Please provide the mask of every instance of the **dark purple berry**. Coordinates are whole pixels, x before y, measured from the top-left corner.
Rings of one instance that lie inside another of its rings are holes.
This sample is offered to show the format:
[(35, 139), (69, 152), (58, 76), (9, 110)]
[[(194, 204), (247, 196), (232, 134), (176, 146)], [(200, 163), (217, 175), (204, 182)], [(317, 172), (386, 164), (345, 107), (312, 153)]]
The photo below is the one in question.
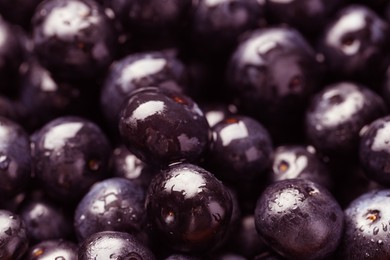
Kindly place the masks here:
[(258, 200), (255, 212), (255, 222), (258, 233), (266, 244), (283, 256), (292, 259), (321, 259), (331, 256), (337, 248), (341, 240), (343, 230), (344, 218), (342, 209), (337, 202), (327, 190), (321, 186), (308, 180), (300, 179), (291, 179), (277, 182), (268, 186)]
[(88, 193), (81, 200), (76, 209), (74, 217), (74, 225), (77, 236), (80, 242), (93, 234), (102, 231), (117, 231), (126, 232), (134, 234), (139, 233), (144, 227), (146, 216), (144, 206), (146, 191), (143, 187), (132, 181), (122, 178), (109, 178), (92, 186)]
[(389, 234), (390, 232), (390, 211), (388, 207), (390, 200), (390, 190), (386, 189), (382, 189), (380, 190), (375, 190), (362, 195), (355, 199), (345, 210), (345, 229), (341, 247), (340, 248), (340, 259), (373, 259), (384, 260), (390, 258)]
[(112, 22), (106, 15), (102, 7), (93, 0), (49, 0), (43, 2), (35, 11), (33, 22), (33, 41), (35, 46), (35, 50), (42, 64), (46, 67), (58, 78), (65, 80), (72, 80), (90, 79), (100, 75), (108, 67), (115, 57), (116, 35)]
[(72, 242), (60, 239), (58, 240), (46, 240), (39, 243), (31, 247), (25, 257), (26, 260), (66, 260), (77, 260), (78, 249), (77, 245)]
[(147, 195), (146, 204), (148, 218), (152, 225), (155, 233), (161, 242), (176, 250), (187, 252), (204, 252), (216, 247), (223, 239), (229, 226), (232, 213), (232, 200), (225, 186), (209, 172), (197, 166), (189, 164), (176, 164), (169, 167), (167, 170), (160, 173), (153, 179)]
[(167, 91), (155, 88), (145, 88), (134, 93), (127, 101), (122, 111), (120, 119), (119, 128), (122, 139), (129, 150), (146, 163), (153, 165), (167, 165), (170, 163), (182, 161), (191, 162), (198, 162), (207, 149), (211, 138), (208, 123), (198, 105), (188, 97), (179, 93)]
[(374, 121), (370, 124), (363, 128), (361, 132), (360, 142), (359, 153), (360, 162), (363, 167), (368, 178), (373, 180), (383, 185), (390, 185), (390, 137), (389, 133), (390, 129), (390, 116), (385, 116)]
[(125, 259), (154, 260), (155, 257), (149, 248), (148, 248), (134, 237), (134, 236), (127, 233), (122, 232), (110, 231), (106, 231), (102, 232), (99, 232), (92, 235), (88, 238), (80, 245), (78, 253), (78, 260), (87, 260), (94, 259), (98, 260), (111, 259)]
[(261, 176), (268, 168), (271, 164), (271, 155), (273, 151), (273, 147), (271, 138), (268, 132), (258, 121), (246, 116), (230, 116), (214, 126), (212, 129), (213, 133), (213, 144), (207, 157), (208, 163), (214, 170), (215, 175), (224, 180), (229, 180), (234, 182), (239, 181), (246, 181), (255, 179), (257, 176)]
[(319, 151), (333, 157), (337, 155), (356, 157), (356, 153), (359, 141), (359, 133), (362, 127), (370, 123), (377, 118), (385, 115), (387, 110), (385, 103), (379, 95), (362, 85), (350, 82), (341, 82), (326, 86), (322, 91), (313, 96), (311, 103), (306, 113), (306, 117), (305, 128), (308, 141)]
[(111, 152), (111, 146), (105, 135), (99, 127), (91, 121), (77, 117), (60, 117), (50, 122), (36, 132), (32, 138), (33, 146), (33, 156), (36, 176), (40, 185), (45, 189), (43, 190), (56, 199), (65, 202), (77, 202), (88, 190), (94, 183), (108, 177), (108, 169), (109, 159)]
[(28, 242), (27, 233), (22, 219), (18, 216), (9, 211), (5, 210), (0, 210), (0, 259), (11, 260), (17, 260), (21, 259), (28, 248)]

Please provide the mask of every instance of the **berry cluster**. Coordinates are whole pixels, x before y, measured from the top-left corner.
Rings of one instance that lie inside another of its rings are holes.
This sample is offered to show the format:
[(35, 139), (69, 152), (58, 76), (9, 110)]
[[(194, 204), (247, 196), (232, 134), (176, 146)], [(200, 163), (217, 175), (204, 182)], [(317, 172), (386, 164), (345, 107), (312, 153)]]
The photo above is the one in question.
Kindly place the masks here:
[(0, 155), (0, 259), (10, 260), (39, 259), (85, 260), (130, 259), (148, 260), (247, 259), (390, 259), (390, 146), (390, 2), (383, 0), (288, 0), (19, 0), (15, 2), (0, 0)]

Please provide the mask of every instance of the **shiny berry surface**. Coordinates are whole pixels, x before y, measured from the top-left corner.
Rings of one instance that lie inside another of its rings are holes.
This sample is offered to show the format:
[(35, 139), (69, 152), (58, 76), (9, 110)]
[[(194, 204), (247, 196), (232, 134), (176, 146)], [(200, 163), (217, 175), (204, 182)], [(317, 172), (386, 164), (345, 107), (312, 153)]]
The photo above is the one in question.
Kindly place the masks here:
[(128, 149), (143, 161), (152, 165), (168, 165), (169, 163), (181, 161), (194, 162), (199, 160), (208, 147), (210, 140), (210, 129), (203, 113), (198, 106), (193, 100), (186, 96), (176, 92), (172, 92), (154, 88), (141, 89), (130, 96), (123, 108), (120, 119), (119, 128), (122, 139)]
[(390, 257), (389, 234), (389, 230), (390, 212), (388, 206), (387, 206), (390, 200), (390, 189), (381, 189), (366, 193), (356, 198), (345, 210), (345, 230), (340, 249), (341, 254), (339, 259), (387, 259)]
[(359, 141), (359, 133), (362, 127), (387, 113), (387, 109), (385, 103), (379, 95), (365, 86), (350, 82), (341, 82), (326, 86), (323, 90), (313, 96), (311, 103), (306, 113), (306, 120), (305, 124), (306, 134), (309, 141), (316, 149), (329, 155), (339, 154), (337, 155), (355, 156)]
[(51, 239), (70, 238), (73, 232), (73, 226), (71, 214), (67, 212), (68, 208), (62, 207), (56, 203), (46, 198), (43, 193), (38, 193), (36, 194), (29, 194), (27, 199), (21, 206), (18, 212), (19, 215), (25, 224), (28, 236), (32, 244), (38, 242)]
[(149, 188), (146, 200), (146, 205), (148, 218), (161, 242), (176, 250), (187, 252), (204, 252), (213, 248), (223, 239), (229, 225), (232, 214), (232, 200), (225, 186), (209, 172), (197, 166), (190, 164), (176, 164), (171, 166), (166, 170), (157, 175), (152, 181)]
[(32, 161), (30, 150), (30, 145), (29, 136), (25, 130), (18, 124), (4, 117), (0, 117), (0, 192), (0, 196), (11, 197), (25, 190), (28, 186), (31, 179)]
[(330, 74), (339, 79), (346, 79), (363, 80), (369, 84), (378, 79), (385, 70), (389, 61), (387, 47), (389, 43), (389, 25), (372, 10), (362, 5), (351, 5), (340, 10), (325, 28), (319, 44), (319, 51), (325, 56), (325, 61), (328, 66)]
[(93, 234), (102, 231), (120, 231), (135, 234), (144, 228), (146, 217), (146, 213), (144, 207), (146, 192), (144, 188), (129, 180), (122, 178), (111, 178), (94, 184), (89, 191), (83, 198), (77, 206), (74, 217), (74, 225), (77, 236), (80, 242)]
[(252, 118), (245, 116), (231, 116), (217, 124), (212, 128), (213, 134), (213, 145), (207, 158), (209, 163), (214, 170), (216, 176), (224, 180), (237, 181), (252, 180), (264, 173), (271, 163), (271, 156), (273, 149), (272, 140), (267, 130), (257, 121)]
[(152, 252), (144, 245), (140, 242), (133, 236), (127, 233), (122, 232), (108, 231), (103, 232), (99, 232), (92, 235), (83, 242), (80, 246), (78, 252), (78, 260), (88, 260), (93, 259), (97, 260), (118, 259), (125, 259), (148, 260), (154, 260), (155, 258)]
[(73, 202), (79, 200), (95, 182), (103, 179), (108, 176), (108, 168), (109, 158), (111, 151), (111, 146), (105, 135), (97, 125), (90, 121), (79, 117), (60, 117), (50, 122), (36, 132), (32, 138), (33, 144), (33, 156), (35, 172), (38, 182), (50, 196), (61, 201)]
[(77, 260), (78, 246), (72, 242), (60, 239), (58, 240), (46, 240), (32, 246), (29, 250), (26, 255), (26, 259), (37, 260)]
[(274, 182), (287, 179), (293, 179), (297, 178), (302, 179), (307, 179), (317, 183), (327, 188), (331, 187), (332, 182), (330, 169), (327, 166), (317, 155), (315, 149), (312, 147), (307, 147), (295, 145), (287, 145), (283, 146), (280, 146), (275, 149), (273, 156), (272, 169), (269, 176), (271, 182)]
[(390, 158), (390, 138), (389, 134), (390, 124), (390, 116), (386, 116), (378, 119), (374, 121), (362, 130), (362, 134), (360, 140), (359, 154), (360, 162), (364, 169), (367, 177), (381, 184), (386, 185), (390, 185), (390, 172), (389, 168)]
[(102, 88), (101, 99), (101, 106), (104, 114), (108, 121), (114, 125), (117, 124), (121, 109), (128, 96), (135, 90), (145, 87), (154, 87), (163, 88), (174, 91), (183, 92), (187, 82), (187, 73), (184, 64), (172, 55), (165, 52), (159, 52), (150, 52), (131, 54), (117, 61), (111, 66)]
[(132, 182), (138, 185), (147, 189), (153, 177), (158, 171), (158, 170), (143, 162), (132, 153), (123, 145), (113, 150), (110, 161), (110, 171), (112, 176), (128, 179)]
[(114, 59), (116, 40), (115, 30), (109, 19), (105, 14), (102, 7), (93, 0), (50, 0), (43, 3), (35, 10), (35, 14), (33, 18), (33, 41), (35, 46), (35, 50), (41, 62), (58, 78), (66, 80), (75, 80), (86, 79), (97, 76), (97, 73), (102, 73)]
[(17, 260), (21, 259), (23, 255), (26, 251), (28, 247), (28, 242), (27, 233), (23, 222), (21, 218), (17, 215), (9, 211), (5, 210), (0, 210), (0, 239), (1, 243), (0, 252), (0, 259), (13, 259)]
[(281, 255), (291, 259), (319, 259), (331, 256), (337, 248), (342, 235), (344, 220), (343, 211), (337, 202), (327, 190), (321, 186), (308, 180), (298, 179), (292, 179), (277, 182), (268, 186), (258, 200), (255, 212), (255, 223), (258, 233), (262, 238), (264, 242)]
[[(284, 141), (292, 138), (301, 131), (303, 118), (302, 113), (309, 97), (319, 86), (321, 66), (316, 59), (314, 51), (299, 32), (290, 28), (274, 27), (252, 31), (238, 46), (230, 60), (226, 75), (228, 84), (237, 97), (238, 107), (247, 114), (257, 118), (271, 129), (272, 136)], [(290, 129), (290, 137), (277, 132), (286, 127)]]

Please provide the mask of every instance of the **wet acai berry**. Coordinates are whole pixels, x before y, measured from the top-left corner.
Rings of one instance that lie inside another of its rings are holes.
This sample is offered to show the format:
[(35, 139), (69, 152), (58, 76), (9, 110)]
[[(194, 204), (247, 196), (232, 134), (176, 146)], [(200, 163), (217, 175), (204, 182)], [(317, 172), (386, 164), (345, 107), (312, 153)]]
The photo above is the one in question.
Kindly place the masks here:
[(390, 189), (381, 189), (369, 192), (358, 197), (345, 209), (345, 230), (340, 249), (340, 259), (389, 259), (390, 255), (389, 237), (390, 227), (390, 212), (387, 205), (390, 203)]
[(361, 5), (349, 5), (339, 11), (324, 29), (323, 33), (319, 42), (319, 51), (325, 56), (325, 62), (328, 66), (329, 71), (328, 75), (340, 79), (358, 80), (363, 81), (368, 84), (373, 84), (373, 88), (383, 74), (389, 61), (388, 51), (386, 50), (389, 43), (389, 26), (381, 17), (372, 10), (365, 6)]
[(277, 182), (268, 186), (258, 200), (255, 211), (255, 222), (256, 228), (263, 241), (279, 254), (291, 259), (320, 259), (329, 257), (334, 253), (338, 246), (343, 233), (344, 217), (343, 211), (337, 202), (329, 192), (321, 186), (308, 180), (300, 179), (291, 179)]
[(99, 127), (94, 123), (84, 118), (67, 116), (55, 119), (44, 126), (34, 134), (32, 138), (34, 169), (38, 182), (49, 195), (58, 200), (69, 203), (76, 202), (83, 196), (94, 183), (108, 177), (108, 165), (111, 152), (111, 146), (105, 135)]
[(252, 118), (245, 116), (237, 116), (228, 117), (217, 124), (212, 128), (213, 134), (213, 144), (207, 157), (207, 162), (210, 166), (217, 177), (223, 180), (229, 180), (234, 182), (246, 180), (244, 181), (252, 180), (263, 174), (266, 169), (271, 165), (271, 155), (273, 151), (273, 147), (271, 138), (268, 132), (259, 122)]
[(151, 260), (155, 260), (155, 257), (151, 251), (143, 244), (137, 240), (134, 236), (123, 232), (107, 231), (96, 233), (87, 238), (80, 246), (78, 252), (78, 260), (87, 260), (94, 259), (98, 260), (117, 259)]
[(79, 241), (82, 241), (93, 234), (102, 231), (120, 231), (135, 234), (141, 231), (144, 227), (146, 216), (144, 205), (146, 193), (145, 189), (137, 183), (131, 181), (123, 178), (111, 178), (94, 184), (89, 191), (83, 198), (77, 206), (74, 217), (74, 227)]
[[(269, 128), (272, 136), (277, 142), (294, 140), (302, 133), (303, 113), (308, 99), (313, 92), (318, 89), (321, 79), (321, 64), (316, 60), (315, 52), (299, 32), (291, 28), (274, 27), (252, 31), (238, 46), (230, 60), (226, 75), (227, 83), (231, 88), (237, 98), (238, 107), (245, 113), (258, 119)], [(283, 134), (280, 130), (289, 128), (289, 135)]]
[(377, 94), (363, 85), (350, 82), (341, 82), (326, 86), (323, 90), (313, 96), (311, 103), (306, 113), (305, 129), (308, 141), (319, 151), (331, 156), (341, 155), (344, 157), (356, 157), (356, 153), (359, 142), (359, 133), (362, 127), (387, 113), (387, 108), (382, 98)]
[(45, 240), (29, 248), (29, 249), (26, 255), (26, 260), (54, 260), (52, 259), (59, 260), (77, 260), (78, 249), (77, 245), (72, 242), (60, 239), (58, 240)]
[(17, 215), (9, 211), (5, 210), (0, 210), (0, 239), (1, 243), (0, 252), (0, 259), (13, 259), (18, 260), (22, 258), (28, 247), (28, 243), (27, 233), (23, 222), (21, 218)]
[(223, 239), (229, 226), (232, 213), (232, 200), (225, 186), (209, 172), (197, 166), (190, 164), (182, 164), (178, 163), (171, 166), (166, 170), (155, 176), (150, 185), (147, 195), (146, 204), (148, 219), (153, 227), (153, 231), (161, 242), (176, 250), (186, 252), (201, 253), (216, 247)]
[(86, 79), (90, 79), (99, 75), (108, 67), (115, 57), (116, 33), (111, 20), (107, 17), (102, 8), (99, 4), (92, 0), (50, 0), (43, 3), (37, 7), (32, 21), (33, 25), (33, 40), (35, 47), (35, 51), (39, 58), (40, 62), (52, 72), (54, 76), (63, 80), (72, 81)]
[(31, 179), (32, 161), (31, 157), (29, 136), (25, 130), (18, 124), (4, 117), (0, 117), (0, 192), (0, 196), (4, 198), (15, 196), (20, 192), (25, 191), (29, 185)]
[(361, 134), (360, 142), (359, 153), (360, 162), (362, 166), (367, 177), (383, 185), (390, 185), (390, 137), (389, 133), (390, 127), (390, 116), (386, 116), (378, 119), (373, 122), (362, 129)]
[(171, 163), (180, 161), (193, 162), (200, 160), (202, 156), (208, 148), (211, 138), (211, 131), (203, 113), (195, 102), (188, 97), (179, 93), (156, 88), (144, 88), (134, 93), (129, 98), (125, 104), (121, 113), (119, 127), (120, 133), (123, 141), (129, 150), (146, 163), (153, 165), (167, 165)]
[(287, 179), (293, 179), (297, 178), (310, 180), (319, 184), (327, 188), (331, 188), (332, 180), (330, 170), (324, 162), (318, 157), (314, 148), (309, 146), (309, 147), (298, 145), (284, 145), (276, 148), (273, 154), (272, 168), (269, 175), (270, 181), (274, 182)]
[(132, 153), (123, 145), (114, 149), (110, 159), (110, 172), (112, 176), (117, 177), (128, 179), (134, 182), (138, 185), (147, 189), (151, 181), (154, 176), (159, 170), (143, 162)]
[(145, 87), (157, 87), (167, 89), (173, 91), (183, 92), (187, 84), (187, 73), (184, 64), (174, 56), (165, 52), (159, 52), (150, 52), (131, 54), (113, 63), (110, 68), (102, 88), (101, 99), (101, 104), (102, 110), (107, 120), (114, 128), (118, 123), (121, 109), (128, 96), (135, 90)]
[(69, 239), (73, 233), (73, 228), (72, 215), (68, 212), (73, 212), (69, 208), (59, 205), (47, 198), (43, 192), (39, 191), (35, 191), (28, 194), (25, 200), (21, 205), (18, 213), (25, 225), (31, 244), (51, 239)]

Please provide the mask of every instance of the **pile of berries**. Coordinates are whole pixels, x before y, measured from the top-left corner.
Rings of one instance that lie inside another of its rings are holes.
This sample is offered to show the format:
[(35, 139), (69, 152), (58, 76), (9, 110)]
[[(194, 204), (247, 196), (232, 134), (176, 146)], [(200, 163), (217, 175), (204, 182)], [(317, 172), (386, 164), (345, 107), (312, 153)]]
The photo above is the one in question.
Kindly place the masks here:
[(390, 259), (390, 59), (390, 2), (383, 0), (133, 0), (0, 0), (0, 259), (116, 260), (279, 259)]

